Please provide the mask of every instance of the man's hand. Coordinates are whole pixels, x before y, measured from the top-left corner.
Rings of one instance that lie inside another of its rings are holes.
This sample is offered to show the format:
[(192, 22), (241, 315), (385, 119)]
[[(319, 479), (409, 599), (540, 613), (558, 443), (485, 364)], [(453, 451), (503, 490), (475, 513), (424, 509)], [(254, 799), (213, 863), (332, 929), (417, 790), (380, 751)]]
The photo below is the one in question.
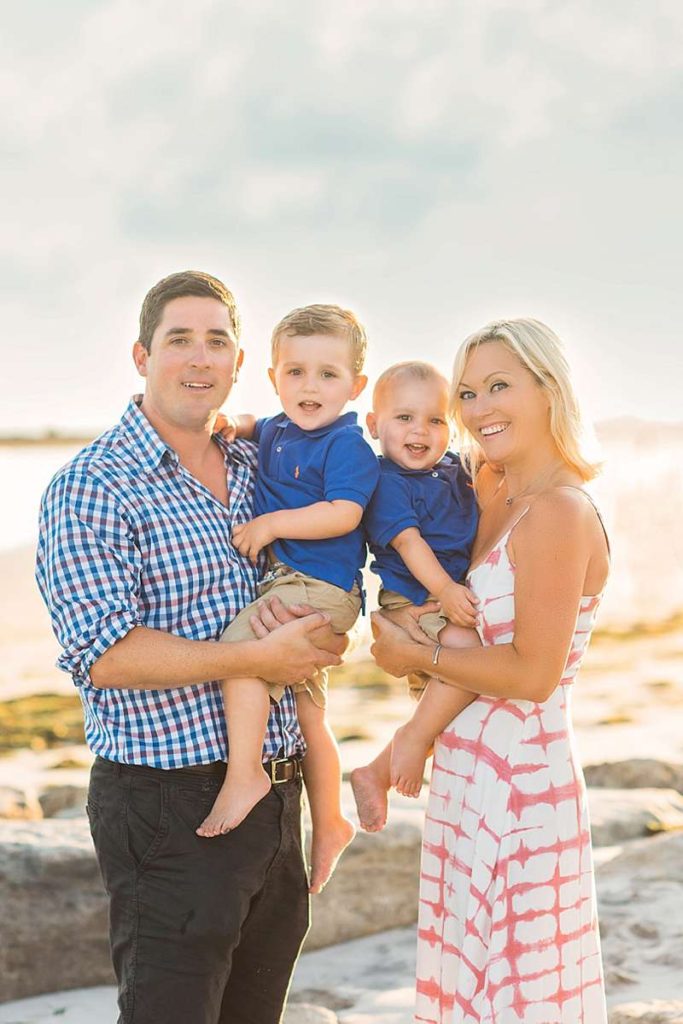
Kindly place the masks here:
[(410, 605), (394, 610), (383, 610), (377, 614), (382, 616), (401, 628), (415, 642), (427, 646), (434, 646), (434, 641), (429, 638), (419, 625), (419, 618), (425, 613), (440, 612), (440, 604), (434, 601), (430, 601), (421, 606)]
[(264, 514), (247, 523), (234, 526), (232, 532), (232, 541), (239, 552), (253, 563), (256, 563), (260, 551), (277, 539), (272, 529), (272, 518), (270, 514)]
[[(281, 626), (317, 612), (311, 605), (302, 604), (286, 607), (278, 597), (274, 596), (265, 601), (260, 602), (254, 614), (249, 620), (256, 637), (264, 638)], [(309, 632), (309, 639), (319, 648), (324, 651), (330, 651), (340, 656), (344, 655), (349, 642), (347, 634), (337, 634), (332, 629), (328, 621)]]
[(317, 631), (329, 624), (329, 618), (321, 612), (313, 612), (286, 624), (279, 625), (271, 632), (266, 631), (264, 637), (256, 643), (257, 674), (275, 683), (289, 685), (311, 677), (317, 669), (341, 664), (341, 657), (332, 651), (320, 647), (311, 639)]
[(436, 594), (444, 614), (453, 624), (470, 628), (474, 628), (477, 624), (478, 610), (478, 600), (472, 592), (465, 586), (452, 581), (447, 584)]

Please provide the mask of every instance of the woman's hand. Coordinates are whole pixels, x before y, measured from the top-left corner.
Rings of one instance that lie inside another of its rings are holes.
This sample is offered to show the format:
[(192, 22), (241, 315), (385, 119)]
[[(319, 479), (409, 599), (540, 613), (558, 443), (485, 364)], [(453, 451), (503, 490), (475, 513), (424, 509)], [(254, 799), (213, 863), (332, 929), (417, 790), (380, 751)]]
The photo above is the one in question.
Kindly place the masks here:
[[(419, 658), (420, 649), (423, 645), (421, 641), (417, 642), (411, 639), (403, 628), (390, 621), (383, 612), (374, 612), (371, 616), (371, 620), (374, 642), (370, 649), (371, 653), (379, 667), (389, 674), (396, 677), (403, 677), (421, 668), (416, 662)], [(434, 643), (425, 637), (427, 645), (434, 647)]]

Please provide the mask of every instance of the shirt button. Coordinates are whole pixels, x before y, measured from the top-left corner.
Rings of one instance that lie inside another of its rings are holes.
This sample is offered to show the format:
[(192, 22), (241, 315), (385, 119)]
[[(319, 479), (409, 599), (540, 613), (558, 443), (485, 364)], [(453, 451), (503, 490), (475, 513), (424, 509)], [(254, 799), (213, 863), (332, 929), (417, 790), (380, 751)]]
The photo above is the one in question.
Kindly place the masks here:
[(432, 477), (437, 478), (438, 476), (438, 472), (434, 471), (433, 470), (432, 475), (431, 473)]
[(276, 449), (277, 452), (281, 452), (282, 450), (282, 446), (277, 446)]

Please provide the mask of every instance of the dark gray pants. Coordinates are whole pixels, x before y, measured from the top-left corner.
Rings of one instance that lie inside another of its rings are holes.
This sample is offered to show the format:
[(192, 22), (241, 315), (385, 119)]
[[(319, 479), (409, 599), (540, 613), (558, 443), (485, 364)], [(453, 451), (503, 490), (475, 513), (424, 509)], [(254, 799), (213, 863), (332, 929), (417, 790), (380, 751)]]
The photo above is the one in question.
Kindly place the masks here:
[(222, 781), (222, 776), (121, 765), (98, 758), (92, 769), (88, 805), (91, 830), (105, 886), (110, 898), (110, 932), (113, 962), (119, 985), (120, 1024), (279, 1024), (291, 974), (309, 924), (309, 903), (301, 834), (300, 781), (275, 785), (235, 831), (213, 839), (197, 837), (195, 830), (210, 809)]

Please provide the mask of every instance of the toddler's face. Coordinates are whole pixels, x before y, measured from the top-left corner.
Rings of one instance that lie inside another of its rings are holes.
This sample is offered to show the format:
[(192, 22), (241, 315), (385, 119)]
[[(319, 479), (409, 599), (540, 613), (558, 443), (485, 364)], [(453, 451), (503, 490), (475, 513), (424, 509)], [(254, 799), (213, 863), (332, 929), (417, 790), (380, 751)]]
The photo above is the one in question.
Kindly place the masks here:
[(268, 371), (285, 413), (300, 429), (311, 430), (330, 425), (339, 417), (348, 402), (359, 396), (367, 382), (367, 377), (356, 374), (353, 368), (351, 344), (346, 338), (335, 335), (321, 335), (299, 336), (283, 336), (279, 342), (276, 365)]
[(379, 439), (382, 454), (406, 469), (422, 470), (430, 468), (440, 461), (448, 448), (451, 432), (447, 417), (448, 403), (448, 383), (438, 378), (423, 380), (399, 376), (384, 386), (377, 397), (375, 409), (368, 415), (367, 424), (372, 437)]

